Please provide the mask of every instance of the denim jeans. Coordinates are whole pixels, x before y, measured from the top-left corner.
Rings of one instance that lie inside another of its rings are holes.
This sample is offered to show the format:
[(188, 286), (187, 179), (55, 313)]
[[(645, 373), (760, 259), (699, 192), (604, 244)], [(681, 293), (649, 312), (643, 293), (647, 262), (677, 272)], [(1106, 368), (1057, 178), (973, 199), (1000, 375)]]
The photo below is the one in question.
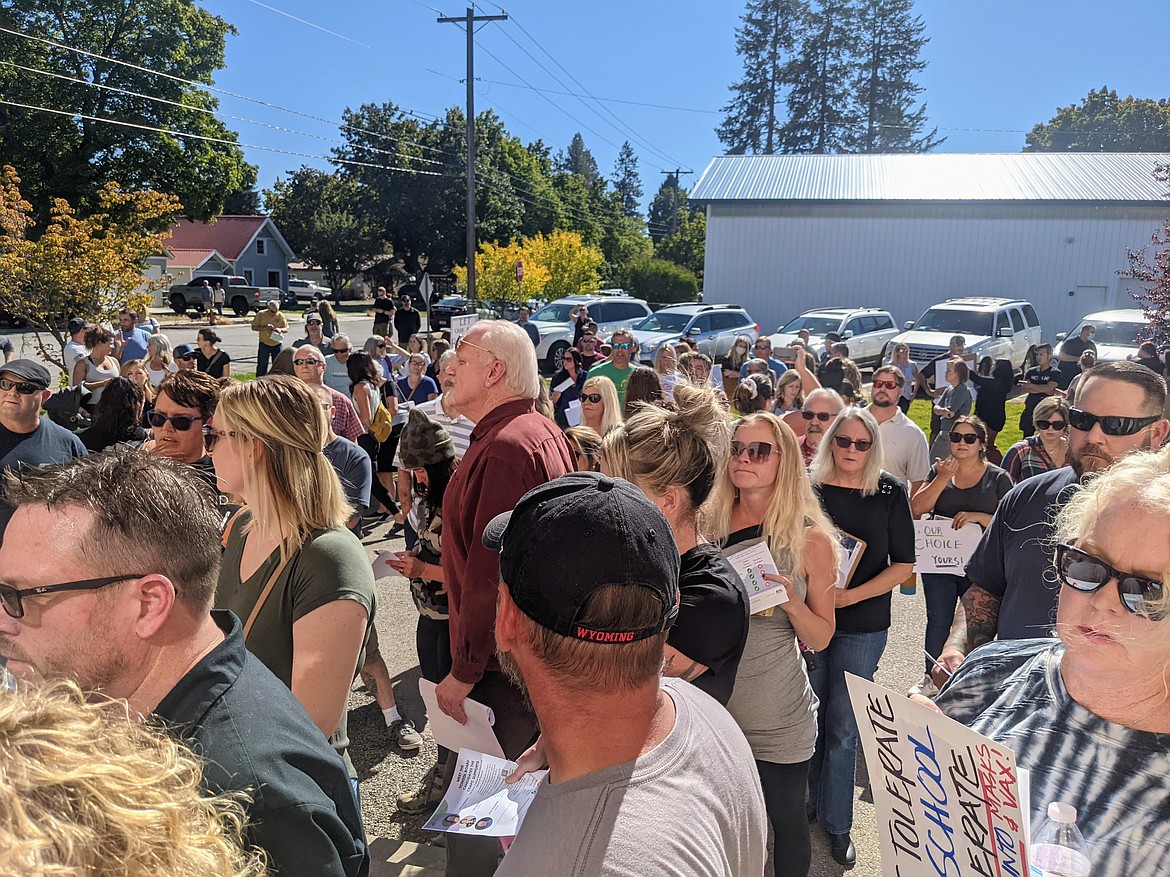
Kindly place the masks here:
[[(965, 591), (968, 584), (964, 577), (945, 574), (921, 574), (926, 607), (925, 649), (931, 657), (937, 658), (945, 645), (954, 618), (956, 606), (959, 596)], [(927, 673), (933, 668), (932, 661), (925, 661)]]
[(852, 829), (853, 803), (858, 735), (845, 681), (846, 672), (871, 680), (887, 642), (888, 630), (867, 633), (836, 633), (827, 648), (818, 654), (820, 661), (817, 668), (809, 673), (810, 683), (819, 700), (817, 747), (810, 766), (810, 798), (826, 831), (832, 835), (846, 834)]
[(283, 350), (283, 344), (271, 345), (259, 343), (258, 347), (256, 377), (265, 376), (268, 372), (270, 364)]

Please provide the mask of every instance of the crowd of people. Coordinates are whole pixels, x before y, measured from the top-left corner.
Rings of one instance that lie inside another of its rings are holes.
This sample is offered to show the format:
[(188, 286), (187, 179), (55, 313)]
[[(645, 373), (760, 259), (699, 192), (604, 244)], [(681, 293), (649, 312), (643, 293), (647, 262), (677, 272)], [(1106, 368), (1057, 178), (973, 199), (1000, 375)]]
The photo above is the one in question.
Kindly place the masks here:
[[(1051, 800), (1076, 806), (1097, 875), (1154, 875), (1170, 845), (1170, 809), (1161, 778), (1169, 747), (1170, 455), (1163, 374), (1137, 361), (1074, 368), (1044, 348), (1019, 382), (993, 360), (971, 367), (956, 336), (935, 389), (902, 345), (873, 373), (870, 398), (841, 338), (774, 351), (767, 339), (740, 338), (720, 363), (681, 341), (640, 365), (636, 334), (622, 329), (603, 339), (584, 311), (573, 314), (575, 340), (549, 382), (542, 380), (527, 322), (481, 321), (455, 339), (420, 335), (419, 312), (379, 291), (373, 334), (357, 349), (328, 308), (308, 311), (302, 338), (285, 347), (288, 315), (270, 306), (253, 321), (268, 374), (239, 382), (215, 328), (200, 329), (198, 345), (177, 344), (127, 310), (117, 332), (72, 320), (67, 377), (91, 415), (79, 433), (43, 415), (53, 378), (42, 364), (22, 358), (0, 364), (0, 469), (3, 473), (0, 647), (11, 683), (0, 698), (0, 872), (28, 873), (50, 866), (102, 874), (102, 859), (133, 860), (136, 873), (365, 875), (371, 866), (347, 729), (347, 694), (359, 674), (376, 699), (395, 747), (416, 751), (423, 737), (399, 709), (377, 639), (375, 571), (359, 537), (379, 521), (406, 546), (379, 559), (410, 584), (418, 665), (444, 715), (465, 723), (468, 697), (490, 708), (501, 750), (519, 766), (510, 779), (549, 768), (514, 843), (463, 832), (445, 836), (448, 875), (577, 873), (764, 874), (770, 833), (775, 875), (806, 877), (813, 862), (812, 825), (824, 831), (833, 860), (851, 867), (858, 740), (845, 674), (873, 679), (888, 644), (895, 588), (915, 582), (915, 519), (928, 516), (984, 531), (964, 575), (925, 574), (924, 676), (908, 693), (1011, 748), (1032, 778), (1034, 823)], [(768, 549), (787, 600), (757, 613), (729, 557), (758, 545)], [(419, 788), (400, 789), (400, 811), (429, 813), (452, 778), (454, 754), (442, 748)], [(1003, 402), (1016, 390), (1026, 393), (1024, 439), (996, 458)], [(929, 436), (906, 415), (915, 397), (927, 394), (936, 423)]]

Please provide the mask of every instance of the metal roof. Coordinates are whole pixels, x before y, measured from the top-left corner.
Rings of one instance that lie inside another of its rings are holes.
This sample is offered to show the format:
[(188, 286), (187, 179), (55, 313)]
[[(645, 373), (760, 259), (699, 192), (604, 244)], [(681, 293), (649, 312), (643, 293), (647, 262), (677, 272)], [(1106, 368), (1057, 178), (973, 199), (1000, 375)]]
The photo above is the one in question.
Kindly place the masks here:
[(1167, 200), (1164, 187), (1153, 179), (1152, 172), (1157, 164), (1170, 164), (1170, 153), (1059, 153), (935, 154), (718, 156), (713, 158), (690, 192), (690, 199), (698, 202), (835, 201), (1040, 201), (1154, 202)]

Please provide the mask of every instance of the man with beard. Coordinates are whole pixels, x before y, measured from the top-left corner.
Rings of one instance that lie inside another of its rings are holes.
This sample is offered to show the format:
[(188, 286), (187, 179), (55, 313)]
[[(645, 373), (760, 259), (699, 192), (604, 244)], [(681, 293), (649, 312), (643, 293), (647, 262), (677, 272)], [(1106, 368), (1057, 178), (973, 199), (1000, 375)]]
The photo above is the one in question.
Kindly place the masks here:
[(806, 466), (811, 462), (828, 426), (845, 406), (843, 399), (834, 389), (818, 388), (810, 392), (806, 397), (800, 414), (805, 422), (805, 431), (800, 440), (800, 446)]
[[(1083, 478), (1103, 471), (1118, 458), (1134, 450), (1158, 449), (1170, 433), (1170, 423), (1162, 415), (1168, 389), (1162, 377), (1139, 365), (1125, 361), (1098, 365), (1083, 376), (1075, 407), (1069, 410), (1068, 466), (1025, 479), (1005, 495), (965, 571), (973, 583), (963, 596), (947, 644), (938, 659), (952, 673), (972, 649), (993, 639), (1023, 639), (1049, 636), (1055, 619), (1057, 574), (1051, 563), (1054, 512)], [(932, 674), (940, 688), (947, 677), (938, 667)]]
[(900, 410), (898, 404), (905, 382), (905, 377), (901, 370), (894, 366), (883, 366), (874, 371), (869, 411), (878, 423), (882, 438), (883, 454), (882, 469), (900, 479), (906, 484), (911, 496), (926, 479), (930, 468), (929, 451), (923, 431)]

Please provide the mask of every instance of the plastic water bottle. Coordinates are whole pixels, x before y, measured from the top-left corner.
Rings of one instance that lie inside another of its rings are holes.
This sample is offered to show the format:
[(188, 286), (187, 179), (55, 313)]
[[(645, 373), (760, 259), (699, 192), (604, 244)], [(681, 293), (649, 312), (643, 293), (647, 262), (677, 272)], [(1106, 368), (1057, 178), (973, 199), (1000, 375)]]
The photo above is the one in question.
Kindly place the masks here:
[(1073, 806), (1063, 802), (1053, 802), (1048, 805), (1048, 819), (1035, 837), (1031, 846), (1031, 877), (1089, 877), (1091, 868), (1088, 845), (1076, 825), (1077, 810)]

